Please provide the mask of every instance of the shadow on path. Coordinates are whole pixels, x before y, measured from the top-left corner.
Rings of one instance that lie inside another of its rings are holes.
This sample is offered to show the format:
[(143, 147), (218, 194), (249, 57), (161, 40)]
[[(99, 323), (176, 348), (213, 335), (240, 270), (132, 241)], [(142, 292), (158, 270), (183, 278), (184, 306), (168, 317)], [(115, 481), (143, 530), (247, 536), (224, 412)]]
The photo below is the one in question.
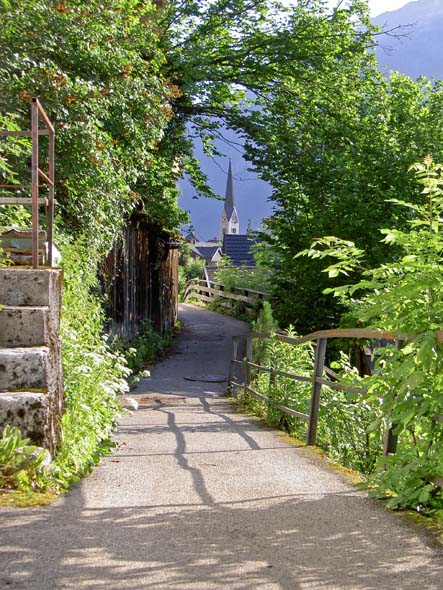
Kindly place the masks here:
[[(442, 590), (443, 561), (441, 548), (428, 536), (396, 515), (387, 512), (342, 481), (339, 476), (308, 457), (304, 449), (288, 445), (282, 438), (252, 419), (237, 413), (221, 395), (223, 387), (207, 390), (205, 384), (184, 385), (183, 375), (191, 371), (221, 373), (228, 368), (231, 332), (240, 327), (219, 315), (185, 306), (195, 326), (201, 316), (204, 320), (196, 332), (182, 335), (176, 345), (178, 352), (153, 369), (152, 378), (142, 383), (134, 394), (142, 399), (148, 392), (152, 397), (142, 402), (140, 411), (124, 418), (116, 436), (120, 447), (94, 473), (52, 507), (30, 510), (0, 509), (0, 589), (41, 590), (77, 589), (136, 590), (375, 590), (395, 588), (403, 590)], [(215, 335), (220, 357), (212, 364), (210, 333)], [(204, 348), (195, 334), (203, 335)]]

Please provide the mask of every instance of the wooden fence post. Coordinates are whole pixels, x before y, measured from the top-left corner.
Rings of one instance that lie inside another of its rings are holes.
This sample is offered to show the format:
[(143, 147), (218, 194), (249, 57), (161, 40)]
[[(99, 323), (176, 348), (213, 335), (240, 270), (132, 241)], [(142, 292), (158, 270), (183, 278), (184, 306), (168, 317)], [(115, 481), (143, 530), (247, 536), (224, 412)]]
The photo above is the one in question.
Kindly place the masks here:
[(246, 353), (244, 365), (244, 376), (245, 394), (246, 392), (246, 387), (249, 387), (251, 379), (251, 370), (249, 364), (252, 360), (253, 352), (253, 337), (250, 335), (246, 335)]
[[(386, 457), (390, 454), (395, 454), (397, 450), (398, 439), (398, 435), (394, 435), (394, 431), (397, 425), (392, 422), (386, 431), (384, 436), (383, 447), (383, 456)], [(396, 343), (396, 349), (400, 350), (405, 342), (399, 338)]]
[(397, 425), (391, 423), (391, 426), (386, 430), (384, 438), (383, 453), (384, 458), (390, 454), (395, 454), (397, 450), (398, 436), (393, 433), (393, 432)]
[(228, 390), (231, 394), (233, 391), (231, 385), (232, 380), (233, 382), (234, 376), (234, 372), (235, 362), (233, 361), (236, 361), (238, 356), (238, 351), (239, 337), (237, 336), (233, 336), (233, 350), (230, 364), (228, 380)]
[(320, 399), (322, 385), (316, 380), (322, 378), (324, 369), (327, 342), (327, 338), (318, 338), (315, 356), (314, 372), (312, 384), (312, 393), (310, 414), (307, 437), (307, 446), (313, 446), (316, 442), (316, 438)]
[(276, 382), (276, 376), (275, 369), (272, 365), (270, 368), (269, 385), (268, 392), (269, 390), (269, 394), (274, 386), (275, 388)]

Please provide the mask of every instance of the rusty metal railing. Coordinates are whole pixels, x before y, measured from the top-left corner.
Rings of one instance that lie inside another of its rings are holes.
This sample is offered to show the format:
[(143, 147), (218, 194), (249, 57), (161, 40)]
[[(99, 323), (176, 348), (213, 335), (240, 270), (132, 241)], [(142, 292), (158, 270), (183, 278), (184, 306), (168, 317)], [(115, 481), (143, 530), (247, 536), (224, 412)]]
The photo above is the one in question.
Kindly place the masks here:
[[(32, 207), (32, 268), (38, 268), (39, 264), (39, 207), (43, 205), (46, 209), (47, 221), (47, 265), (52, 268), (53, 258), (53, 240), (54, 206), (55, 162), (55, 131), (38, 98), (32, 98), (31, 107), (31, 130), (17, 131), (0, 131), (0, 137), (31, 137), (32, 145), (31, 168), (31, 185), (9, 184), (0, 184), (0, 188), (12, 191), (31, 191), (31, 197), (16, 196), (12, 197), (0, 197), (0, 205), (23, 205)], [(48, 168), (47, 173), (39, 168), (39, 136), (48, 136)], [(40, 197), (40, 191), (41, 187), (40, 180), (47, 185), (48, 197)], [(44, 125), (45, 129), (40, 129), (40, 120)]]

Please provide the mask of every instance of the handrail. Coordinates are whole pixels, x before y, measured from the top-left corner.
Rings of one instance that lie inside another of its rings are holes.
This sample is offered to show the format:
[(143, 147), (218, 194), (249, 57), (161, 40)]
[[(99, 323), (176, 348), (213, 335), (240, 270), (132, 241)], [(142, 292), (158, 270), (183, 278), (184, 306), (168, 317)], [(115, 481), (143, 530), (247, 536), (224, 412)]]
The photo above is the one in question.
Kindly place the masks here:
[[(414, 337), (414, 333), (399, 333), (368, 328), (337, 328), (339, 329), (320, 330), (304, 336), (296, 338), (276, 333), (272, 334), (254, 333), (234, 337), (228, 384), (229, 390), (241, 389), (245, 392), (277, 408), (281, 411), (308, 421), (307, 445), (315, 445), (322, 386), (326, 386), (338, 391), (366, 395), (367, 389), (344, 384), (337, 382), (339, 376), (325, 365), (327, 343), (328, 339), (335, 338), (370, 339), (374, 340), (407, 341)], [(308, 342), (316, 343), (314, 365), (311, 377), (279, 370), (272, 367), (266, 367), (253, 361), (253, 339), (271, 339), (293, 345), (298, 345)], [(275, 382), (276, 377), (282, 377), (311, 384), (311, 393), (310, 414), (306, 415), (283, 405), (274, 399), (254, 390), (251, 386), (251, 369), (265, 372), (270, 374), (270, 383)], [(396, 453), (397, 437), (394, 433), (394, 426), (390, 425), (386, 431), (383, 450), (383, 456)], [(243, 366), (243, 383), (239, 383), (234, 371), (237, 366)], [(246, 353), (241, 360), (238, 358), (241, 340), (246, 343)], [(443, 487), (443, 477), (429, 477), (438, 487)], [(435, 330), (436, 341), (441, 344), (443, 340), (443, 330)], [(432, 418), (434, 422), (443, 423), (443, 415), (436, 415)], [(330, 379), (323, 378), (325, 373)]]
[[(268, 294), (264, 292), (251, 289), (244, 287), (235, 287), (234, 290), (242, 291), (247, 294), (238, 294), (228, 290), (225, 290), (225, 285), (219, 283), (215, 281), (209, 281), (198, 279), (191, 279), (188, 283), (184, 295), (184, 301), (186, 301), (191, 295), (197, 299), (204, 301), (210, 301), (216, 297), (233, 301), (239, 301), (255, 308)], [(246, 295), (251, 294), (252, 296)]]
[[(0, 131), (0, 137), (31, 137), (32, 145), (31, 168), (31, 185), (14, 185), (2, 184), (0, 188), (8, 190), (31, 190), (31, 199), (9, 198), (0, 198), (0, 204), (15, 205), (25, 205), (32, 204), (32, 268), (39, 268), (39, 218), (38, 209), (39, 205), (45, 205), (47, 213), (47, 222), (48, 266), (52, 267), (53, 259), (53, 237), (54, 203), (55, 167), (55, 130), (39, 100), (34, 97), (31, 101), (31, 130), (17, 131)], [(46, 173), (39, 168), (39, 136), (48, 136), (48, 172)], [(39, 177), (47, 184), (48, 192), (48, 199), (42, 199), (39, 195), (40, 188)], [(39, 129), (39, 121), (43, 122), (45, 129)]]
[[(283, 334), (273, 334), (253, 333), (252, 337), (263, 339), (273, 338), (279, 341), (295, 345), (317, 340), (323, 338), (329, 339), (334, 338), (369, 339), (392, 340), (401, 340), (405, 341), (410, 340), (414, 337), (414, 333), (398, 333), (391, 331), (384, 331), (375, 329), (361, 328), (339, 328), (335, 329), (320, 330), (298, 338), (289, 337)], [(443, 330), (435, 330), (437, 343), (443, 343)]]

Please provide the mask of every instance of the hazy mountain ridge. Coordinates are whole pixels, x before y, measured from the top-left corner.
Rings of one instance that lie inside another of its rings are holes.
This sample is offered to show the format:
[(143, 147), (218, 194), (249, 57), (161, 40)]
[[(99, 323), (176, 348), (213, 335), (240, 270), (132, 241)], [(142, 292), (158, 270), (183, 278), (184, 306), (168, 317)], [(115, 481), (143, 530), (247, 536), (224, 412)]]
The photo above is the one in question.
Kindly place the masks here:
[(429, 77), (443, 78), (443, 62), (441, 57), (443, 41), (443, 0), (416, 0), (395, 11), (383, 13), (374, 19), (374, 23), (387, 30), (400, 26), (407, 26), (403, 33), (407, 35), (395, 40), (392, 36), (380, 35), (377, 56), (381, 67), (387, 70), (398, 70), (415, 79), (422, 75)]

